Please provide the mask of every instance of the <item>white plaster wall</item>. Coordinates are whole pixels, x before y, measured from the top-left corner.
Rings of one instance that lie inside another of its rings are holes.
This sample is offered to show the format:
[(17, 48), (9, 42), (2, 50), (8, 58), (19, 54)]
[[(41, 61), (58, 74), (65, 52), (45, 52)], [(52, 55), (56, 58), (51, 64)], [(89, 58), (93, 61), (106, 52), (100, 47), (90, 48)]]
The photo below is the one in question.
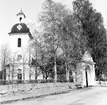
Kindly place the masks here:
[[(76, 75), (77, 79), (77, 83), (80, 83), (84, 86), (86, 86), (86, 79), (85, 68), (87, 64), (83, 63), (79, 63), (77, 66), (77, 77)], [(88, 85), (95, 85), (96, 84), (95, 79), (95, 70), (94, 65), (90, 65), (90, 71), (87, 71), (88, 77)]]
[[(21, 69), (21, 72), (20, 72), (22, 75), (22, 81), (23, 79), (23, 73), (24, 75), (24, 80), (29, 80), (29, 68), (28, 64), (22, 65), (24, 64), (21, 63), (17, 64), (17, 65), (14, 69), (14, 73), (13, 80), (17, 80), (18, 69)], [(10, 72), (8, 68), (7, 71), (6, 74), (7, 72), (6, 80), (12, 80), (12, 69), (11, 67)], [(10, 79), (9, 76), (9, 71), (10, 73)]]
[(91, 85), (96, 85), (95, 74), (95, 69), (94, 65), (92, 65), (91, 78)]
[[(21, 34), (14, 34), (10, 35), (9, 40), (10, 48), (12, 52), (17, 52), (18, 54), (18, 52), (22, 53), (23, 52), (27, 49), (29, 40), (30, 39), (28, 34), (23, 34), (25, 33)], [(18, 47), (18, 38), (21, 38), (21, 47)]]
[[(22, 81), (23, 79), (23, 72), (25, 72), (25, 77), (24, 75), (25, 79), (25, 80), (29, 80), (29, 66), (28, 65), (29, 61), (28, 63), (29, 59), (28, 49), (29, 41), (30, 39), (28, 34), (23, 33), (21, 34), (14, 34), (10, 35), (9, 40), (9, 44), (12, 54), (13, 60), (15, 57), (15, 62), (13, 63), (16, 63), (17, 67), (16, 66), (15, 71), (16, 73), (18, 69), (21, 69), (22, 77)], [(18, 38), (21, 38), (21, 47), (18, 47)], [(22, 58), (19, 62), (17, 59), (17, 55), (20, 55), (18, 54), (22, 55)], [(17, 80), (17, 74), (18, 73), (14, 74), (14, 80)], [(26, 65), (23, 65), (23, 61), (25, 64)]]
[[(87, 51), (86, 51), (82, 58), (82, 61), (88, 61), (93, 63), (93, 65), (89, 64), (88, 65), (90, 66), (90, 70), (88, 72), (87, 70), (88, 78), (88, 84), (91, 85), (95, 85), (96, 84), (95, 79), (95, 72), (94, 63), (92, 58), (89, 52)], [(78, 71), (82, 71), (82, 77), (81, 75), (82, 80), (81, 78), (82, 82), (82, 85), (86, 86), (86, 79), (85, 68), (87, 64), (88, 63), (81, 63), (83, 62), (79, 63), (77, 66), (77, 69)]]
[(86, 85), (86, 81), (85, 68), (85, 64), (84, 63), (80, 64), (82, 65), (81, 72), (82, 70), (82, 85), (85, 86)]
[(23, 15), (18, 15), (17, 18), (17, 22), (19, 22), (20, 24), (20, 17), (22, 17), (21, 23), (24, 23), (26, 22), (26, 17), (25, 19)]
[(25, 72), (25, 80), (29, 80), (29, 74), (30, 68), (27, 64), (24, 66)]

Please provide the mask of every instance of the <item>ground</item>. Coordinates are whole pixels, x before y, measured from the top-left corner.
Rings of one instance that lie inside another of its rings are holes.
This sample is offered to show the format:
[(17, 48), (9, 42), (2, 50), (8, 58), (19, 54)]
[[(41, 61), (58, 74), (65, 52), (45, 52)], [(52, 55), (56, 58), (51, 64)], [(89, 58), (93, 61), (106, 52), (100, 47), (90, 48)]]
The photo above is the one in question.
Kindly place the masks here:
[(75, 90), (68, 92), (70, 93), (55, 95), (44, 97), (39, 98), (31, 99), (20, 101), (15, 102), (6, 104), (3, 105), (107, 105), (107, 98), (106, 100), (107, 94), (107, 87), (95, 87), (91, 88), (88, 88)]

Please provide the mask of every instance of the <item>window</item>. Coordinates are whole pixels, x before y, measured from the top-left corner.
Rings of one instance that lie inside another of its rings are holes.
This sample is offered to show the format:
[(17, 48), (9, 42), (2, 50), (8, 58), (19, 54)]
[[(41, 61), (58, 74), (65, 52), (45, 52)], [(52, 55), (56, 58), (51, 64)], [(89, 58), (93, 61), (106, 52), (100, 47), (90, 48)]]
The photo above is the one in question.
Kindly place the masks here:
[(22, 18), (21, 16), (20, 19), (20, 23), (22, 19)]
[(18, 61), (22, 59), (22, 56), (20, 55), (18, 55), (17, 58)]
[(18, 38), (18, 47), (21, 47), (21, 38)]

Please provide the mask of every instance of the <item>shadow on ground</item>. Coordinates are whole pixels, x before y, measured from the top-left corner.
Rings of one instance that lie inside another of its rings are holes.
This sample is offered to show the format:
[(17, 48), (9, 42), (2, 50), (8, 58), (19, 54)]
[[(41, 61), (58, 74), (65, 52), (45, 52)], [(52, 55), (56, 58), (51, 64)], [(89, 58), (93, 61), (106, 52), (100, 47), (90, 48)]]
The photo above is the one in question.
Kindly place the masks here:
[(71, 105), (84, 105), (84, 103), (75, 103), (73, 104), (68, 104)]

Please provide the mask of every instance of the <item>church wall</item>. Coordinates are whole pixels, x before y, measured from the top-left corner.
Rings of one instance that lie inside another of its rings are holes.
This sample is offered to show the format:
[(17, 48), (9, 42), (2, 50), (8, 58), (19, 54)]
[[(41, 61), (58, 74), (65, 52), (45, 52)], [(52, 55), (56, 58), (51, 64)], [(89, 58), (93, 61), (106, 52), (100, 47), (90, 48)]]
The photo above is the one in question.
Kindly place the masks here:
[[(22, 74), (22, 80), (29, 80), (29, 70), (30, 68), (28, 64), (29, 64), (29, 53), (28, 46), (29, 42), (28, 44), (29, 40), (29, 38), (28, 34), (22, 34), (18, 35), (20, 34), (14, 34), (16, 35), (11, 35), (10, 38), (10, 48), (12, 52), (12, 56), (14, 60), (15, 59), (14, 63), (12, 64), (17, 66), (15, 66), (14, 78), (12, 79), (17, 80), (18, 80), (18, 75), (17, 77), (18, 73), (19, 68), (21, 71), (20, 73)], [(21, 47), (18, 47), (18, 38), (21, 38)], [(18, 55), (21, 55), (22, 56), (21, 60), (18, 60)]]
[(29, 80), (29, 75), (30, 67), (26, 64), (24, 68), (25, 70), (25, 80)]
[[(7, 72), (6, 76), (6, 80), (18, 80), (18, 74), (22, 74), (22, 80), (29, 80), (29, 74), (30, 68), (28, 64), (24, 64), (24, 66), (21, 62), (20, 64), (15, 64), (14, 71), (11, 66), (11, 68), (6, 70)], [(12, 71), (13, 73), (13, 79), (12, 76)]]
[[(28, 34), (18, 34), (14, 35), (14, 34), (10, 36), (10, 48), (12, 51), (13, 52), (23, 52), (27, 49), (29, 40), (29, 38)], [(18, 47), (18, 38), (21, 38), (21, 47)]]

